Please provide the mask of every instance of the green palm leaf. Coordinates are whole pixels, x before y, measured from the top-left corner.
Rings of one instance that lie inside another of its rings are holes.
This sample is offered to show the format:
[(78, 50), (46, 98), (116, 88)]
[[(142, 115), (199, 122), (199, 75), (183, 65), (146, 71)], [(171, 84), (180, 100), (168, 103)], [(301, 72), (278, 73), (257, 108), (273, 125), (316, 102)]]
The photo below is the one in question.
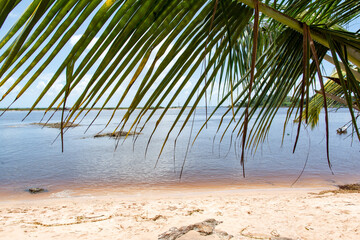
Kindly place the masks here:
[[(360, 102), (360, 92), (359, 79), (352, 66), (360, 67), (360, 38), (358, 33), (346, 31), (343, 26), (359, 16), (360, 1), (303, 0), (259, 1), (259, 31), (254, 35), (254, 9), (257, 0), (166, 0), (162, 1), (148, 0), (69, 0), (37, 0), (29, 2), (29, 6), (0, 42), (0, 89), (13, 77), (17, 75), (16, 81), (6, 89), (1, 101), (6, 98), (17, 87), (22, 86), (14, 101), (18, 100), (50, 66), (59, 56), (63, 56), (49, 82), (33, 103), (30, 112), (39, 104), (65, 71), (67, 76), (66, 84), (53, 98), (47, 109), (65, 107), (66, 100), (74, 94), (77, 87), (82, 84), (86, 75), (92, 75), (84, 89), (71, 106), (71, 112), (64, 120), (64, 125), (77, 120), (83, 113), (87, 114), (93, 108), (100, 106), (100, 112), (115, 100), (115, 109), (109, 124), (118, 108), (123, 106), (125, 99), (131, 98), (131, 103), (119, 124), (119, 129), (129, 124), (133, 129), (144, 120), (146, 124), (160, 106), (165, 106), (157, 120), (154, 133), (166, 114), (179, 96), (184, 96), (186, 86), (192, 86), (164, 142), (164, 146), (172, 132), (179, 124), (181, 133), (195, 111), (207, 96), (217, 89), (219, 103), (204, 124), (227, 102), (231, 102), (231, 106), (222, 118), (231, 113), (232, 121), (226, 126), (222, 136), (229, 131), (239, 139), (246, 139), (244, 146), (256, 149), (268, 133), (273, 119), (287, 96), (292, 95), (293, 101), (285, 120), (285, 125), (292, 119), (302, 114), (305, 106), (305, 114), (315, 105), (321, 106), (319, 96), (315, 97), (309, 107), (309, 94), (316, 81), (317, 59), (309, 57), (316, 54), (320, 63), (330, 50), (341, 83), (336, 86), (329, 82), (325, 85), (328, 93), (341, 94), (347, 104), (355, 126), (356, 120), (352, 106), (354, 101)], [(0, 28), (19, 1), (3, 1), (5, 6), (0, 13)], [(315, 41), (315, 50), (311, 55), (303, 37), (304, 29), (309, 29), (309, 37)], [(65, 45), (79, 30), (84, 31), (77, 43), (67, 53)], [(251, 65), (251, 54), (256, 39), (256, 66)], [(244, 136), (246, 114), (253, 123)], [(316, 123), (315, 113), (310, 110), (310, 124)], [(250, 81), (250, 71), (254, 71), (254, 78)], [(248, 113), (242, 109), (250, 105)], [(248, 91), (253, 81), (252, 94)], [(135, 95), (130, 95), (131, 89), (135, 89)], [(224, 122), (219, 121), (219, 130)], [(343, 77), (341, 65), (345, 73)]]

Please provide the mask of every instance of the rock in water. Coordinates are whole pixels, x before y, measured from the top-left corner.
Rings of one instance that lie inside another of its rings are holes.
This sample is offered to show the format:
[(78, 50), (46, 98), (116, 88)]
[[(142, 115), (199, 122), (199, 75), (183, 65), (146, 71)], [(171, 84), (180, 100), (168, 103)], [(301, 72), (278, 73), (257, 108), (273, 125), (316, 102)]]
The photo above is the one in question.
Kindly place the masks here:
[(131, 131), (133, 132), (121, 131), (116, 131), (118, 132), (106, 133), (98, 134), (94, 135), (94, 138), (104, 137), (108, 137), (117, 138), (122, 136), (126, 136), (129, 135), (129, 136), (133, 135), (137, 135), (140, 133), (136, 132)]
[[(51, 128), (56, 128), (60, 129), (61, 127), (61, 122), (56, 122), (58, 123), (32, 123), (29, 125), (35, 125)], [(79, 124), (72, 123), (68, 123), (64, 125), (63, 128), (73, 128), (79, 126)]]
[(44, 192), (47, 191), (43, 188), (29, 188), (28, 191), (33, 194)]
[(347, 132), (347, 126), (343, 126), (345, 127), (342, 127), (338, 129), (337, 130), (337, 134), (341, 134), (339, 135), (343, 134), (346, 134)]

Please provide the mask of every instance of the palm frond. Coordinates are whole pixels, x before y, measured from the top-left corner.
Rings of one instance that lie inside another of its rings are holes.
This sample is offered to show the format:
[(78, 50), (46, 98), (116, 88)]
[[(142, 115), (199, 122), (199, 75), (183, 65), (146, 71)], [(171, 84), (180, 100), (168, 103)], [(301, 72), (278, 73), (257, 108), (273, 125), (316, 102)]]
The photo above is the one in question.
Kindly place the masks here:
[[(129, 107), (122, 119), (118, 120), (120, 129), (129, 123), (133, 129), (142, 121), (146, 124), (160, 106), (164, 106), (153, 131), (157, 130), (167, 112), (180, 96), (186, 97), (164, 142), (164, 146), (175, 127), (180, 124), (180, 135), (196, 108), (208, 93), (218, 90), (219, 104), (205, 122), (209, 120), (219, 108), (229, 101), (232, 105), (223, 117), (231, 114), (232, 121), (228, 123), (223, 134), (230, 131), (238, 138), (243, 137), (245, 146), (255, 148), (265, 139), (275, 115), (288, 95), (294, 98), (285, 120), (285, 125), (293, 118), (308, 112), (309, 94), (316, 81), (317, 66), (324, 58), (329, 50), (338, 74), (341, 90), (355, 124), (355, 116), (352, 107), (355, 102), (360, 102), (360, 89), (358, 76), (354, 71), (353, 65), (360, 67), (360, 34), (344, 30), (344, 25), (359, 17), (360, 3), (354, 0), (340, 1), (321, 0), (317, 1), (305, 0), (259, 1), (259, 30), (253, 38), (255, 0), (249, 0), (166, 0), (162, 1), (150, 0), (69, 0), (36, 0), (29, 2), (28, 7), (11, 29), (0, 40), (0, 88), (4, 88), (11, 78), (16, 76), (16, 81), (6, 88), (0, 102), (19, 86), (20, 90), (14, 101), (18, 100), (52, 64), (57, 63), (56, 69), (46, 86), (33, 103), (30, 112), (44, 99), (63, 73), (67, 72), (66, 84), (53, 98), (47, 109), (64, 107), (79, 85), (84, 84), (84, 77), (91, 75), (84, 89), (71, 106), (71, 112), (64, 120), (64, 126), (75, 121), (95, 107), (100, 106), (99, 115), (111, 102), (115, 102), (115, 109), (109, 123), (113, 120), (116, 110), (123, 105), (126, 99), (131, 99)], [(0, 28), (14, 8), (20, 1), (4, 1), (4, 7), (0, 14)], [(66, 45), (79, 31), (83, 31), (81, 37), (68, 53)], [(256, 47), (256, 63), (251, 66), (251, 54), (255, 38), (258, 43)], [(244, 135), (245, 120), (247, 115), (252, 124)], [(305, 44), (308, 39), (314, 39), (315, 51)], [(315, 115), (310, 112), (310, 122), (315, 122)], [(191, 82), (191, 89), (187, 95), (185, 89)], [(248, 114), (242, 109), (249, 105)], [(329, 81), (325, 87), (331, 89)], [(134, 88), (135, 95), (129, 95)], [(253, 91), (248, 93), (253, 83)], [(224, 124), (220, 120), (219, 129)], [(317, 55), (318, 59), (309, 57)], [(250, 77), (253, 70), (254, 78)]]

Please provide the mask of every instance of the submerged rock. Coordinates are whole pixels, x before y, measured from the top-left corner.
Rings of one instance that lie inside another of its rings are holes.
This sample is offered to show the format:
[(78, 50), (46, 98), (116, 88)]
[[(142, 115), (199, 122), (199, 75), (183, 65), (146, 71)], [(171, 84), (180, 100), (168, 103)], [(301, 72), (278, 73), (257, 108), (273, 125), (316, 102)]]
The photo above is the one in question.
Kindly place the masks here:
[(141, 133), (135, 132), (129, 132), (129, 133), (126, 131), (116, 131), (118, 132), (104, 133), (94, 135), (94, 138), (103, 137), (113, 137), (113, 138), (129, 135), (137, 135)]
[[(35, 125), (51, 128), (56, 128), (60, 129), (61, 127), (61, 123), (59, 122), (55, 123), (31, 123), (31, 125)], [(72, 123), (68, 123), (62, 127), (65, 127), (63, 128), (76, 127), (80, 125), (78, 124)]]
[(39, 193), (44, 192), (47, 190), (43, 188), (29, 188), (28, 190), (31, 194), (35, 194)]

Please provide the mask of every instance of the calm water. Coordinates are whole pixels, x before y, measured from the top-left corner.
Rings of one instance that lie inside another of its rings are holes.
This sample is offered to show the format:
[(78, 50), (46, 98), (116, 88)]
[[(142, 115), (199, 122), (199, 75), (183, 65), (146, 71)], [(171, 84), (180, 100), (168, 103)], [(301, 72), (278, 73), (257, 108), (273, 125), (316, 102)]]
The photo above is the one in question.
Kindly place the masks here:
[[(186, 128), (180, 136), (174, 150), (174, 143), (179, 127), (174, 130), (155, 169), (155, 165), (164, 138), (178, 111), (174, 108), (166, 117), (162, 125), (155, 133), (145, 157), (145, 148), (156, 118), (152, 120), (134, 144), (132, 136), (120, 144), (115, 151), (115, 139), (106, 138), (94, 138), (93, 135), (103, 129), (112, 112), (105, 111), (87, 133), (83, 133), (97, 112), (91, 112), (89, 117), (84, 120), (79, 127), (69, 130), (65, 136), (65, 152), (61, 153), (61, 144), (59, 140), (52, 143), (59, 133), (59, 129), (43, 128), (29, 123), (39, 122), (43, 115), (43, 112), (34, 112), (25, 121), (20, 122), (27, 112), (7, 112), (0, 120), (0, 193), (19, 193), (30, 187), (38, 186), (47, 188), (51, 191), (58, 191), (66, 189), (79, 189), (135, 187), (141, 188), (154, 186), (195, 185), (220, 185), (247, 186), (251, 185), (272, 186), (290, 186), (300, 173), (308, 155), (308, 162), (304, 173), (297, 184), (298, 186), (315, 184), (332, 185), (348, 182), (358, 182), (360, 178), (360, 144), (355, 138), (353, 144), (350, 136), (336, 134), (336, 130), (350, 120), (350, 116), (345, 109), (330, 114), (330, 155), (335, 175), (331, 174), (327, 164), (325, 148), (325, 130), (323, 123), (313, 130), (302, 131), (296, 152), (292, 155), (292, 148), (296, 135), (297, 125), (290, 124), (286, 130), (284, 146), (281, 146), (282, 129), (287, 109), (281, 109), (274, 122), (266, 142), (259, 147), (255, 155), (248, 152), (246, 163), (246, 179), (242, 177), (239, 153), (240, 141), (230, 143), (229, 133), (220, 144), (220, 134), (214, 138), (221, 114), (216, 115), (208, 124), (208, 128), (203, 131), (187, 155), (182, 180), (178, 179), (184, 159), (191, 127)], [(198, 109), (194, 125), (194, 133), (201, 126), (205, 117), (205, 109)], [(104, 132), (110, 132), (117, 126), (116, 121), (109, 126)], [(56, 114), (51, 122), (58, 122), (61, 114)], [(125, 111), (119, 111), (115, 119), (121, 118)]]

